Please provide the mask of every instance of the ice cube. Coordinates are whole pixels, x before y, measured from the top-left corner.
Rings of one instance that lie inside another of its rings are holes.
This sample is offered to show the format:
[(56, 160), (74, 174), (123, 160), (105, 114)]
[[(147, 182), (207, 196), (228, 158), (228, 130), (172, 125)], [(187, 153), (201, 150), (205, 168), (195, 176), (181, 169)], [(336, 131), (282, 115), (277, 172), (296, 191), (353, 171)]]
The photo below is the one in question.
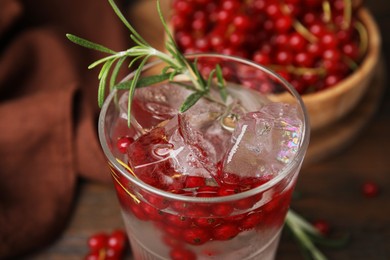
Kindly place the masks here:
[[(182, 114), (178, 115), (154, 128), (145, 134), (141, 136), (133, 143), (128, 148), (129, 165), (134, 171), (134, 175), (150, 185), (166, 190), (175, 190), (183, 188), (184, 182), (186, 176), (199, 176), (209, 180), (213, 180), (213, 175), (216, 171), (217, 163), (222, 155), (217, 153), (213, 143), (218, 141), (211, 138), (209, 140), (204, 137), (202, 133), (191, 124), (191, 122), (186, 120), (187, 117)], [(229, 140), (227, 136), (225, 144)]]
[(216, 172), (217, 163), (222, 160), (227, 147), (232, 133), (221, 125), (221, 119), (225, 116), (228, 108), (220, 103), (205, 99), (201, 99), (192, 107), (184, 113), (177, 115), (177, 130), (172, 135), (169, 140), (175, 146), (184, 148), (181, 152), (176, 155), (172, 162), (176, 171), (186, 175), (190, 175), (201, 176), (207, 178), (211, 178)]
[[(132, 102), (132, 123), (138, 124), (138, 128), (142, 128), (148, 130), (161, 122), (172, 118), (179, 112), (179, 108), (186, 98), (186, 97), (192, 93), (190, 90), (176, 84), (165, 83), (159, 85), (136, 89)], [(120, 97), (119, 103), (122, 117), (127, 120), (128, 102), (128, 91)]]
[(224, 159), (223, 168), (224, 172), (237, 174), (243, 177), (261, 177), (265, 175), (276, 175), (296, 154), (298, 149), (302, 131), (302, 121), (295, 105), (284, 103), (270, 103), (265, 105), (258, 112), (249, 112), (239, 120), (231, 139), (231, 146), (228, 150)]
[(252, 89), (243, 87), (243, 86), (231, 83), (229, 83), (228, 88), (227, 88), (230, 95), (235, 98), (237, 103), (241, 105), (245, 110), (247, 112), (257, 111), (261, 109), (261, 107), (270, 102), (269, 100), (265, 98), (265, 96), (260, 94), (260, 92)]

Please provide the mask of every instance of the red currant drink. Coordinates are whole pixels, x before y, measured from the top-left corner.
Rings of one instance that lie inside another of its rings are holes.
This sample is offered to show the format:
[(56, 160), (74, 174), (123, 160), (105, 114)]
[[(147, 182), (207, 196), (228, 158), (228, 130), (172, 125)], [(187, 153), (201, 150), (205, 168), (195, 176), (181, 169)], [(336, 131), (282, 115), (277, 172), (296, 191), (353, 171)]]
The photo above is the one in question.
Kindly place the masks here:
[[(226, 101), (222, 101), (218, 88), (210, 90), (209, 95), (200, 99), (187, 112), (179, 113), (179, 108), (186, 98), (194, 92), (183, 84), (190, 84), (185, 75), (175, 78), (176, 83), (160, 83), (153, 86), (136, 89), (133, 99), (129, 127), (127, 108), (128, 93), (124, 91), (113, 91), (105, 102), (99, 120), (99, 134), (102, 146), (108, 160), (135, 259), (273, 259), (300, 167), (307, 149), (309, 132), (306, 112), (300, 97), (290, 85), (272, 72), (251, 62), (237, 58), (220, 55), (200, 54), (186, 57), (192, 60), (196, 58), (199, 71), (206, 76), (217, 64), (222, 68), (228, 94)], [(163, 64), (154, 63), (144, 70), (144, 74), (157, 74)], [(131, 75), (124, 80), (132, 79)]]

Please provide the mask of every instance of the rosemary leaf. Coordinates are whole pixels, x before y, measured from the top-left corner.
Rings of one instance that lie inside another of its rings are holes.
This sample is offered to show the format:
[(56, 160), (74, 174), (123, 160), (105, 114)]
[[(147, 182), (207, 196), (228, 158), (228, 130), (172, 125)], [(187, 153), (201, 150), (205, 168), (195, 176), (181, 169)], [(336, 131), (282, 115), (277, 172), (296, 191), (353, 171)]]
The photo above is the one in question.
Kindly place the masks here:
[(182, 113), (186, 111), (194, 105), (198, 100), (204, 96), (205, 92), (200, 91), (196, 91), (188, 96), (181, 106), (179, 111)]
[(193, 85), (186, 83), (177, 81), (175, 82), (171, 82), (173, 83), (180, 86), (192, 91), (197, 91), (193, 86)]
[(122, 22), (139, 41), (146, 45), (149, 45), (143, 38), (131, 25), (127, 20), (118, 7), (114, 1), (115, 0), (108, 0), (112, 8), (116, 14)]
[[(166, 22), (161, 9), (160, 2), (161, 1), (157, 0), (157, 9), (160, 20), (168, 37), (169, 40), (168, 41), (170, 45), (174, 46), (173, 49), (178, 50), (178, 48), (175, 43), (174, 39)], [(176, 54), (179, 54), (179, 52), (175, 51)]]
[(134, 79), (130, 79), (132, 80), (122, 82), (114, 86), (117, 89), (123, 90), (130, 89), (132, 85), (135, 84), (135, 88), (138, 88), (150, 86), (154, 84), (162, 82), (169, 79), (170, 78), (170, 74), (162, 74), (160, 75), (154, 75), (142, 78), (140, 78), (134, 83)]
[(220, 94), (221, 97), (224, 102), (226, 102), (228, 94), (226, 90), (226, 83), (223, 76), (222, 70), (219, 64), (218, 65), (217, 63), (216, 68), (217, 84)]
[(87, 40), (77, 36), (70, 34), (66, 34), (66, 37), (71, 41), (74, 43), (84, 47), (102, 52), (110, 54), (116, 54), (116, 52), (104, 46)]
[(136, 70), (134, 74), (133, 79), (130, 86), (129, 90), (128, 103), (128, 125), (130, 128), (131, 116), (131, 109), (134, 92), (136, 88), (136, 84), (139, 79), (143, 68), (150, 57), (151, 56), (146, 56), (141, 62), (139, 66), (139, 69)]
[(207, 91), (209, 90), (211, 85), (212, 85), (214, 74), (215, 76), (216, 70), (217, 69), (213, 69), (209, 74), (208, 80), (206, 85), (206, 89)]
[(100, 79), (99, 83), (98, 92), (98, 103), (99, 107), (102, 107), (105, 97), (105, 91), (107, 80), (108, 74), (112, 65), (114, 61), (115, 60), (109, 60), (111, 61), (107, 61), (103, 66), (99, 74), (99, 79)]
[(121, 57), (117, 62), (113, 70), (112, 71), (110, 79), (110, 85), (109, 83), (110, 88), (110, 92), (112, 90), (116, 83), (118, 74), (121, 67), (122, 67), (123, 63), (126, 59), (127, 57), (125, 56), (123, 57)]
[(350, 235), (348, 234), (343, 234), (342, 236), (336, 237), (326, 238), (328, 237), (311, 236), (311, 239), (316, 243), (320, 245), (332, 248), (340, 248), (344, 246), (348, 243), (350, 239)]
[(108, 56), (91, 63), (88, 67), (88, 69), (91, 69), (97, 67), (97, 66), (105, 63), (111, 60), (115, 59), (116, 58), (112, 56)]

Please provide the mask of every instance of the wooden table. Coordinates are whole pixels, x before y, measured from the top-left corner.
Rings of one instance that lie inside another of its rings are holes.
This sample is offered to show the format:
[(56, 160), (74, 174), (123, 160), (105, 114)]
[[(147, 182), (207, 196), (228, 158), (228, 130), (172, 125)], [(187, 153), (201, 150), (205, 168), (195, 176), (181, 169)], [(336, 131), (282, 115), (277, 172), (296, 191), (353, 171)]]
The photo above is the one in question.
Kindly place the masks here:
[[(292, 208), (310, 221), (321, 219), (328, 221), (335, 232), (348, 232), (351, 236), (349, 243), (341, 249), (320, 248), (330, 259), (379, 260), (390, 259), (390, 110), (390, 92), (386, 90), (378, 108), (361, 131), (354, 138), (350, 143), (331, 156), (318, 162), (307, 164), (303, 167), (296, 190), (302, 195), (299, 199), (293, 199)], [(79, 192), (73, 215), (68, 227), (59, 239), (49, 247), (27, 259), (81, 259), (87, 252), (86, 241), (88, 236), (99, 231), (104, 231), (108, 232), (114, 229), (123, 227), (116, 196), (111, 185), (105, 185), (80, 181)], [(377, 19), (380, 29), (384, 32), (390, 27), (390, 1), (373, 0), (366, 3)], [(296, 242), (289, 235), (283, 234), (276, 260), (285, 260), (303, 259)], [(381, 191), (378, 197), (372, 198), (365, 198), (361, 192), (361, 185), (368, 180), (376, 182), (380, 187)], [(383, 48), (385, 64), (389, 64), (390, 38), (389, 33), (383, 33)], [(132, 259), (129, 253), (126, 258)]]

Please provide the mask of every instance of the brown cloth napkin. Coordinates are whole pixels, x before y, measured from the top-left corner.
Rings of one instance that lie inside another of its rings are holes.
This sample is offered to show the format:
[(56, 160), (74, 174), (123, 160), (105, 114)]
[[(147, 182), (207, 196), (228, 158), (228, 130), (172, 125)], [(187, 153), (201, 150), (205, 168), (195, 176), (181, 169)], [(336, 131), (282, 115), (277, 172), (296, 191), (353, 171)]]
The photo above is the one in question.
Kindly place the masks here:
[[(121, 50), (129, 47), (128, 32), (114, 13), (106, 0), (61, 1), (45, 0), (0, 0), (0, 259), (18, 256), (40, 248), (46, 245), (59, 235), (67, 223), (75, 195), (75, 187), (80, 176), (89, 180), (105, 182), (110, 181), (104, 157), (98, 142), (96, 124), (99, 109), (97, 103), (98, 70), (88, 71), (87, 66), (93, 61), (101, 57), (99, 53), (75, 45), (66, 39), (65, 34), (70, 33), (98, 42), (115, 50)], [(119, 6), (124, 7), (125, 1), (116, 0)]]

